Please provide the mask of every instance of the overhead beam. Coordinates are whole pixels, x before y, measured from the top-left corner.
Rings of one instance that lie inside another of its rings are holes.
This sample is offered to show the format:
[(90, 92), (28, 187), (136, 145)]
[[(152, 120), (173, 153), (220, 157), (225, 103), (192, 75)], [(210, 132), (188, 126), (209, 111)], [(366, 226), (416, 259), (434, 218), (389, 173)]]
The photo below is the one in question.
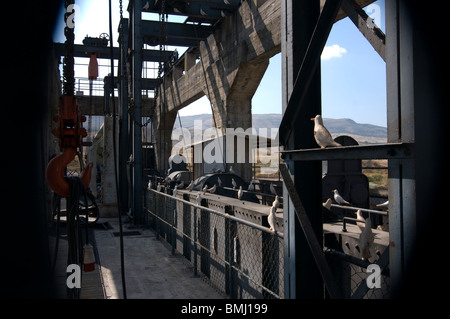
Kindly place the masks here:
[[(90, 57), (90, 52), (95, 52), (99, 53), (98, 58), (109, 59), (111, 58), (110, 48), (108, 47), (105, 48), (101, 47), (90, 46), (75, 44), (74, 47), (74, 57)], [(166, 51), (162, 54), (159, 50), (154, 50), (142, 49), (142, 55), (143, 61), (150, 62), (162, 62), (166, 61), (172, 57), (175, 53), (175, 51)], [(56, 56), (64, 56), (65, 52), (64, 43), (53, 43), (54, 50)], [(119, 56), (119, 48), (114, 46), (113, 51), (113, 58), (118, 60)]]
[[(164, 22), (166, 40), (164, 44), (176, 46), (185, 46), (189, 47), (194, 46), (198, 46), (199, 41), (206, 39), (214, 30), (212, 27), (199, 25), (189, 24), (174, 23)], [(142, 20), (142, 35), (145, 43), (155, 46), (160, 44), (161, 24), (159, 21)]]
[[(180, 15), (199, 18), (204, 18), (212, 20), (220, 19), (226, 15), (237, 9), (240, 4), (240, 0), (227, 0), (226, 2), (222, 0), (198, 1), (167, 0), (165, 5), (164, 12), (167, 14)], [(153, 1), (147, 1), (142, 10), (143, 12), (160, 13), (161, 11), (161, 1), (155, 0)]]

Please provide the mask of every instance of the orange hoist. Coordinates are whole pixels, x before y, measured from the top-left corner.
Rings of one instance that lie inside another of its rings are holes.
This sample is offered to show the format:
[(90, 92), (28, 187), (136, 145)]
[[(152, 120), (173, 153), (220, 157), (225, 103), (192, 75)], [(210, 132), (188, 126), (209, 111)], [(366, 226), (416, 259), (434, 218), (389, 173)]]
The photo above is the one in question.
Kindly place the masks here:
[[(74, 94), (74, 39), (73, 28), (65, 27), (66, 42), (65, 45), (66, 49), (63, 68), (63, 94), (60, 99), (60, 106), (58, 115), (54, 116), (54, 120), (59, 125), (51, 131), (59, 139), (59, 147), (62, 154), (55, 157), (48, 163), (46, 174), (47, 183), (52, 190), (57, 194), (64, 197), (69, 197), (69, 184), (64, 175), (65, 167), (75, 158), (78, 148), (82, 147), (82, 139), (88, 135), (82, 123), (86, 121), (86, 117), (81, 115)], [(82, 171), (80, 177), (83, 185), (86, 189), (90, 182), (93, 164), (89, 163)], [(90, 67), (90, 71), (95, 78), (98, 71), (94, 67)], [(96, 60), (92, 65), (97, 65)]]

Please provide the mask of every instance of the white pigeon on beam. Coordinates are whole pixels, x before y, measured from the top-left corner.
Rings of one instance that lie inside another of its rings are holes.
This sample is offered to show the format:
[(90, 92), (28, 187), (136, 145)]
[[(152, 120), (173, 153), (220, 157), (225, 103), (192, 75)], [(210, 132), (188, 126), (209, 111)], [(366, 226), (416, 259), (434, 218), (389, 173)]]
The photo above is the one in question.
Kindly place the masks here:
[(178, 189), (183, 189), (184, 185), (184, 181), (181, 181), (180, 185), (179, 183), (178, 185)]
[(197, 193), (196, 200), (197, 204), (200, 205), (201, 205), (201, 197), (200, 193), (201, 192)]
[(176, 184), (173, 190), (173, 196), (176, 197), (178, 190), (177, 186)]
[(332, 209), (331, 208), (331, 206), (332, 202), (330, 198), (329, 198), (326, 200), (327, 201), (322, 204), (323, 206), (324, 207), (328, 210)]
[(159, 192), (161, 192), (161, 187), (162, 187), (160, 183), (158, 181), (157, 190)]
[(352, 205), (342, 197), (339, 193), (337, 189), (335, 189), (333, 190), (334, 196), (334, 200), (340, 205)]
[(376, 207), (384, 208), (389, 206), (389, 200), (388, 200), (383, 203), (376, 205)]
[(371, 257), (370, 250), (371, 247), (374, 241), (374, 235), (371, 228), (371, 222), (369, 217), (365, 221), (365, 226), (360, 236), (359, 243), (361, 254), (362, 261), (363, 260), (367, 260)]
[(277, 195), (277, 193), (275, 189), (275, 187), (273, 183), (271, 183), (270, 186), (270, 190), (273, 195)]
[(270, 212), (268, 216), (268, 221), (270, 228), (269, 228), (271, 232), (275, 231), (275, 224), (276, 214), (275, 216), (276, 209), (273, 205), (270, 209)]
[(314, 120), (314, 137), (317, 143), (321, 148), (332, 147), (341, 147), (342, 145), (334, 141), (330, 133), (327, 129), (323, 124), (323, 121), (321, 116), (317, 114), (315, 118), (311, 118), (311, 120)]
[(235, 180), (233, 179), (235, 178), (232, 178), (232, 182), (233, 188), (234, 190), (237, 186), (237, 184)]
[(152, 189), (152, 185), (151, 180), (149, 180), (148, 185), (148, 190), (151, 190)]
[(208, 185), (205, 184), (205, 185), (202, 190), (203, 192), (204, 195), (208, 189)]
[(190, 192), (192, 191), (194, 184), (193, 180), (192, 180), (189, 185), (188, 185), (186, 189)]
[(241, 199), (243, 195), (242, 185), (241, 187), (240, 185), (239, 190), (237, 195), (239, 200), (240, 199)]
[(252, 181), (251, 181), (248, 187), (248, 191), (254, 191), (254, 186)]
[(280, 205), (280, 203), (278, 195), (277, 196), (276, 194), (275, 199), (273, 202), (272, 206), (275, 207), (275, 211), (277, 210)]
[(212, 187), (207, 190), (208, 192), (212, 194), (216, 192), (217, 185), (215, 183)]
[(222, 183), (221, 179), (220, 178), (220, 177), (217, 178), (218, 186), (221, 187)]
[(235, 171), (233, 170), (232, 166), (230, 166), (229, 171), (230, 174), (234, 174), (237, 175)]
[(362, 222), (358, 222), (356, 223), (359, 228), (360, 228), (360, 229), (362, 233), (365, 227), (365, 218), (362, 216), (361, 211), (362, 210), (358, 210), (354, 213), (357, 215), (357, 220), (359, 220)]

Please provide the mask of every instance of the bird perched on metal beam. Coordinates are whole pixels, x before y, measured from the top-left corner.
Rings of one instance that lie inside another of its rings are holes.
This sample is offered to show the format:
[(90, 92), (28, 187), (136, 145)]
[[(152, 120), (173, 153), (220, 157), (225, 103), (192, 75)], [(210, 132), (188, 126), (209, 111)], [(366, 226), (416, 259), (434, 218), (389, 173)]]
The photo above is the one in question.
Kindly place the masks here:
[(317, 143), (321, 148), (332, 147), (339, 147), (343, 146), (341, 144), (334, 141), (330, 133), (327, 129), (323, 124), (323, 121), (321, 115), (316, 115), (316, 117), (310, 119), (314, 121), (314, 137)]
[(241, 199), (243, 195), (242, 185), (241, 187), (240, 185), (239, 190), (237, 195), (239, 200), (240, 199)]
[(237, 184), (235, 180), (233, 179), (235, 178), (232, 178), (232, 182), (233, 188), (234, 190), (237, 186)]
[(280, 205), (280, 203), (278, 195), (277, 196), (276, 194), (275, 199), (273, 202), (272, 206), (275, 207), (275, 212), (276, 210)]
[(216, 191), (217, 186), (215, 183), (211, 188), (207, 189), (208, 192), (212, 194), (214, 194)]
[(177, 186), (176, 184), (173, 190), (173, 196), (176, 197), (178, 190)]
[(188, 185), (186, 189), (190, 192), (192, 191), (194, 185), (194, 181), (192, 180), (189, 185)]
[(362, 210), (358, 210), (354, 213), (357, 215), (357, 220), (359, 220), (362, 222), (357, 222), (357, 225), (360, 229), (362, 233), (365, 227), (365, 218), (362, 216), (361, 211)]
[(275, 187), (273, 183), (270, 183), (270, 190), (273, 195), (277, 195), (277, 193)]
[(333, 189), (335, 190), (332, 190), (334, 194), (334, 200), (340, 205), (350, 205), (351, 207), (351, 204), (342, 197), (339, 193), (337, 189)]
[(275, 231), (275, 224), (276, 214), (275, 216), (276, 208), (273, 206), (271, 206), (269, 215), (268, 216), (268, 221), (270, 228), (269, 228), (271, 232)]

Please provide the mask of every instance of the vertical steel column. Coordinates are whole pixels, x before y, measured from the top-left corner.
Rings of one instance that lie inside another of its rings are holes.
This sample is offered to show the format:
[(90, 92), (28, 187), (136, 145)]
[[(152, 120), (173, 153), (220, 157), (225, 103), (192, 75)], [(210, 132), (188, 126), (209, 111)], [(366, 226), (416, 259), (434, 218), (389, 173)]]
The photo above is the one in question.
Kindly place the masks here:
[[(411, 20), (404, 3), (398, 0), (391, 0), (386, 2), (386, 29), (387, 33), (386, 52), (387, 82), (387, 107), (388, 129), (388, 142), (415, 142), (414, 99), (415, 90), (414, 69), (413, 29)], [(416, 235), (416, 223), (415, 162), (413, 158), (406, 160), (389, 160), (389, 217), (390, 239), (390, 265), (391, 283), (394, 288), (398, 287), (414, 251), (414, 243)]]
[(133, 210), (135, 224), (140, 224), (144, 221), (142, 220), (143, 212), (143, 180), (142, 135), (142, 130), (140, 125), (142, 121), (142, 49), (143, 45), (141, 29), (142, 23), (142, 0), (135, 0), (131, 2), (132, 28), (132, 67), (133, 71), (132, 76), (134, 108), (133, 135), (133, 158), (134, 162), (133, 171), (134, 191), (133, 195), (134, 211)]
[(119, 76), (120, 80), (119, 101), (120, 118), (119, 125), (119, 188), (120, 192), (119, 196), (121, 196), (120, 200), (121, 206), (120, 208), (121, 212), (127, 212), (129, 207), (128, 198), (127, 161), (130, 153), (128, 142), (128, 94), (127, 61), (128, 37), (128, 19), (122, 19), (121, 24), (122, 32), (119, 36), (124, 38), (119, 38)]
[[(282, 65), (283, 112), (285, 111), (292, 93), (295, 81), (307, 49), (320, 12), (320, 0), (283, 0), (281, 17), (282, 21)], [(324, 298), (323, 282), (306, 239), (296, 215), (294, 207), (284, 186), (285, 228), (285, 298)], [(322, 238), (321, 201), (321, 161), (302, 162), (298, 161), (289, 167), (294, 179), (296, 188), (314, 231), (318, 238)], [(313, 132), (313, 128), (310, 118), (321, 113), (321, 87), (320, 64), (311, 79), (295, 129), (292, 133), (285, 149), (316, 148)]]

